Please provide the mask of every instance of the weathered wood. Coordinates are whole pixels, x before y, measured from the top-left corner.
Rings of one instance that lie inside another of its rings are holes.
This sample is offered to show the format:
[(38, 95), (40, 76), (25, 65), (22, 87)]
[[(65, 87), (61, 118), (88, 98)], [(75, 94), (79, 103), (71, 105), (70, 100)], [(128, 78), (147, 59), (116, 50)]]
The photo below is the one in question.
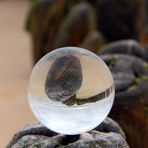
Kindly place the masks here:
[[(28, 21), (28, 25), (32, 35), (34, 60), (36, 62), (44, 55), (50, 51), (56, 48), (66, 46), (83, 46), (88, 49), (96, 52), (96, 48), (100, 48), (100, 44), (96, 44), (94, 36), (90, 33), (95, 32), (100, 32), (104, 37), (107, 42), (110, 42), (123, 39), (134, 39), (139, 40), (140, 33), (141, 33), (144, 15), (144, 4), (143, 0), (83, 0), (45, 0), (36, 2), (36, 4), (31, 10)], [(102, 42), (100, 40), (98, 43)]]
[(144, 4), (143, 0), (100, 0), (96, 0), (96, 5), (98, 25), (99, 25), (98, 28), (103, 34), (109, 43), (110, 42), (115, 41), (123, 39), (135, 39), (139, 40), (139, 38), (140, 32), (143, 26), (144, 14)]
[(63, 20), (56, 38), (54, 44), (54, 48), (56, 48), (66, 46), (76, 46), (80, 44), (89, 32), (93, 31), (96, 29), (95, 14), (93, 9), (90, 4), (85, 2), (82, 2), (78, 4), (73, 6)]
[(91, 32), (87, 34), (89, 35), (87, 35), (79, 46), (83, 48), (87, 49), (95, 53), (97, 53), (101, 48), (102, 47), (106, 44), (106, 41), (104, 37), (100, 32), (96, 31), (92, 32), (94, 31)]
[(59, 27), (62, 20), (64, 16), (65, 12), (64, 6), (64, 2), (60, 0), (53, 1), (51, 0), (46, 0), (44, 1), (40, 1), (36, 3), (36, 4), (32, 10), (31, 27), (30, 27), (32, 35), (33, 49), (33, 54), (35, 63), (43, 56), (48, 52), (52, 50), (53, 48), (53, 43)]

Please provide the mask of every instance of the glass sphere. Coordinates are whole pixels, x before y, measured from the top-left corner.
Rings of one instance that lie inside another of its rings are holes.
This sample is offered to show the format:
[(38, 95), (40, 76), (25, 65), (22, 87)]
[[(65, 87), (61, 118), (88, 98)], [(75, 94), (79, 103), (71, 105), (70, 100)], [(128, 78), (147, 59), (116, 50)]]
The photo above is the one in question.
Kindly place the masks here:
[(109, 69), (106, 65), (98, 56), (91, 52), (87, 50), (81, 48), (75, 47), (63, 47), (65, 48), (60, 48), (53, 51), (44, 56), (35, 66), (33, 69), (30, 77), (28, 93), (29, 102), (32, 110), (37, 119), (48, 128), (55, 132), (69, 135), (73, 135), (88, 131), (94, 128), (100, 124), (107, 116), (112, 106), (115, 92), (114, 83), (111, 73)]

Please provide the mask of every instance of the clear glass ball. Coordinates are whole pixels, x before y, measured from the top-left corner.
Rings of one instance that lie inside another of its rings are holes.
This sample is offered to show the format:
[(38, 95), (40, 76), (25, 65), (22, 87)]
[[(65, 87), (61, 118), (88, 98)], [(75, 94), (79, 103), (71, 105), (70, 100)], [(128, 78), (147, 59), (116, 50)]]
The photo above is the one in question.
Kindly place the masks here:
[(115, 92), (114, 83), (111, 73), (109, 69), (106, 65), (98, 56), (91, 52), (87, 50), (81, 48), (75, 47), (63, 47), (65, 48), (60, 48), (53, 51), (44, 56), (35, 66), (33, 69), (30, 77), (28, 93), (29, 102), (32, 110), (37, 119), (44, 125), (48, 128), (55, 132), (69, 135), (73, 135), (82, 133), (90, 130), (94, 128), (100, 124), (107, 116), (110, 111), (113, 104), (114, 96)]

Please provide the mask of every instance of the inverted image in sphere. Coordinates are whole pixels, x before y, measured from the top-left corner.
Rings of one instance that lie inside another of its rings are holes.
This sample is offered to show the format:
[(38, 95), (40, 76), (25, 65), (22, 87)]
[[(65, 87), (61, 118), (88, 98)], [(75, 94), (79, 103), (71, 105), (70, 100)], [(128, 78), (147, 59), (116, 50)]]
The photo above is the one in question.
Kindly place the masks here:
[(64, 134), (72, 135), (77, 134), (88, 131), (94, 128), (100, 124), (104, 120), (108, 114), (111, 108), (113, 103), (115, 90), (114, 86), (114, 82), (111, 73), (109, 69), (106, 65), (98, 56), (91, 52), (87, 50), (81, 48), (75, 47), (64, 47), (55, 50), (46, 55), (37, 63), (33, 69), (30, 77), (28, 93), (29, 101), (32, 110), (37, 119), (43, 124), (50, 129), (56, 132)]

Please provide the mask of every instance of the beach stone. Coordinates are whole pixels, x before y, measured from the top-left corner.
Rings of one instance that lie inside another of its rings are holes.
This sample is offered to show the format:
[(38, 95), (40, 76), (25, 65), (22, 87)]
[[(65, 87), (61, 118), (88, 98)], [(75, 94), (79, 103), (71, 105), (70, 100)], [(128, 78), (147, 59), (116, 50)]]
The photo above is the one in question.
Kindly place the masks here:
[(141, 58), (146, 61), (148, 61), (148, 50), (146, 45), (143, 45), (136, 41), (137, 40), (132, 40), (130, 39), (128, 40), (124, 40), (113, 42), (102, 47), (98, 52), (98, 54), (124, 54), (131, 55)]
[[(140, 148), (138, 147), (147, 148), (148, 146), (148, 140), (147, 142), (148, 136), (148, 63), (142, 58), (138, 58), (140, 54), (140, 50), (137, 50), (139, 54), (138, 56), (134, 54), (128, 54), (128, 52), (125, 47), (125, 52), (121, 54), (119, 54), (117, 49), (116, 48), (112, 48), (107, 55), (107, 47), (105, 52), (100, 55), (101, 57), (106, 63), (109, 67), (111, 71), (115, 81), (115, 98), (113, 106), (109, 116), (115, 120), (122, 126), (124, 131), (127, 138), (127, 141), (132, 148)], [(121, 50), (119, 47), (119, 52), (124, 50), (121, 46)], [(131, 51), (136, 51), (136, 47), (135, 49), (131, 49)]]
[(36, 147), (49, 148), (77, 148), (75, 147), (82, 148), (91, 148), (89, 147), (96, 148), (104, 148), (114, 147), (125, 148), (129, 148), (129, 147), (125, 139), (125, 137), (124, 133), (121, 128), (116, 122), (109, 118), (106, 118), (97, 128), (89, 132), (80, 134), (81, 135), (74, 135), (70, 136), (66, 135), (58, 134), (48, 129), (41, 124), (40, 123), (36, 123), (28, 125), (16, 133), (12, 139), (7, 146), (7, 148), (11, 148), (28, 147), (32, 148)]

